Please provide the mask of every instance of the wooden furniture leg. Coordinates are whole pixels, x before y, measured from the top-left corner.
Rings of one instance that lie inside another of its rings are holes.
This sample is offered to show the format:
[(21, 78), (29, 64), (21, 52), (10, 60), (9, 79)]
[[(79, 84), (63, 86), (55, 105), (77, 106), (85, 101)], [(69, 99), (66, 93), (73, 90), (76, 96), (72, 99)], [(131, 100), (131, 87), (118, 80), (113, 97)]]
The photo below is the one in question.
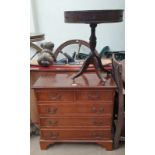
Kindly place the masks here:
[(112, 151), (113, 149), (113, 142), (111, 141), (107, 142), (96, 142), (103, 147), (108, 151)]
[(72, 78), (73, 80), (83, 74), (84, 70), (85, 72), (86, 70), (87, 69), (89, 65), (92, 60), (92, 55), (91, 55), (84, 61), (83, 65), (78, 73), (73, 77)]
[(40, 146), (41, 150), (46, 150), (49, 146), (50, 145), (54, 144), (54, 142), (49, 142), (40, 140)]
[(114, 147), (116, 150), (119, 146), (119, 141), (121, 134), (123, 126), (124, 120), (123, 121), (124, 115), (123, 114), (119, 114), (117, 122), (115, 134), (114, 139)]
[(90, 43), (89, 41), (91, 51), (91, 55), (87, 58), (83, 64), (83, 65), (78, 73), (72, 78), (73, 80), (83, 74), (86, 69), (88, 68), (89, 64), (93, 64), (95, 68), (97, 75), (103, 84), (106, 81), (104, 77), (102, 76), (102, 72), (104, 71), (100, 57), (99, 58), (98, 53), (95, 52), (96, 42), (95, 29), (97, 25), (98, 24), (90, 24), (91, 30)]

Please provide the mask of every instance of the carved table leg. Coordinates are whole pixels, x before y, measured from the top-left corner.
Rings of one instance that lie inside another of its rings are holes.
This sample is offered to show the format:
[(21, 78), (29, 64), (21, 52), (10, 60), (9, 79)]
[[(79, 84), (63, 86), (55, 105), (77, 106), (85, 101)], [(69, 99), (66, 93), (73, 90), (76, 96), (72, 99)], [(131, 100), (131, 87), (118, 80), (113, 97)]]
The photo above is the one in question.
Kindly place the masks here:
[(99, 64), (96, 57), (93, 58), (94, 62), (94, 65), (96, 73), (99, 78), (103, 84), (104, 84), (106, 80), (102, 75), (103, 72), (102, 71), (100, 67), (99, 68)]
[(73, 80), (83, 74), (83, 72), (87, 69), (89, 65), (92, 61), (92, 55), (89, 55), (87, 59), (85, 61), (79, 72), (73, 77), (72, 78)]
[(50, 144), (54, 144), (54, 142), (52, 142), (40, 141), (40, 146), (41, 150), (46, 150)]
[(102, 74), (105, 70), (102, 65), (101, 59), (100, 58), (98, 54), (98, 53), (95, 52), (96, 42), (95, 29), (97, 25), (98, 24), (93, 23), (95, 24), (90, 24), (91, 29), (91, 33), (89, 45), (90, 45), (91, 53), (89, 56), (84, 62), (79, 72), (73, 77), (72, 78), (73, 80), (83, 74), (87, 69), (89, 65), (89, 64), (93, 64), (95, 68), (95, 70), (97, 74), (97, 75), (103, 84), (104, 84), (106, 80), (102, 75)]

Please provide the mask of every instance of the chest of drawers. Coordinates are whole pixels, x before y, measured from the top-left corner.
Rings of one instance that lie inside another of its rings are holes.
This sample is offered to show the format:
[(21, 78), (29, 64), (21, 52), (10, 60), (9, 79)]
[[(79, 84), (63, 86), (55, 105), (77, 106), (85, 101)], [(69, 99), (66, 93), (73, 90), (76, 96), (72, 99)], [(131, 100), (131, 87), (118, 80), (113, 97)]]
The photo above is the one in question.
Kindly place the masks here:
[(40, 123), (40, 145), (41, 149), (45, 149), (51, 144), (58, 142), (94, 142), (99, 144), (103, 146), (108, 150), (112, 150), (112, 143), (113, 145), (112, 136), (112, 126), (113, 104), (114, 98), (116, 85), (111, 77), (107, 77), (107, 81), (103, 86), (96, 75), (97, 74), (92, 73), (88, 73), (76, 79), (75, 84), (71, 79), (72, 75), (68, 73), (64, 73), (60, 74), (54, 74), (51, 76), (40, 77), (36, 82), (33, 87), (37, 101), (37, 106), (39, 115)]

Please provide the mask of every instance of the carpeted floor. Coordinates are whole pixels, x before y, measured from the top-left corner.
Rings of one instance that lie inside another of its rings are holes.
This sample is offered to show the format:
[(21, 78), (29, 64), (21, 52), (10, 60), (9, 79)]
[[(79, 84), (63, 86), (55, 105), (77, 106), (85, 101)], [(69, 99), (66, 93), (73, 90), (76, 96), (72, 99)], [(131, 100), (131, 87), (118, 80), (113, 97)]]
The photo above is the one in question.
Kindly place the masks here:
[(30, 155), (125, 155), (125, 151), (124, 144), (121, 145), (119, 149), (111, 151), (107, 151), (99, 145), (95, 144), (89, 144), (71, 143), (58, 143), (52, 146), (51, 146), (46, 150), (40, 150), (39, 141), (39, 136), (32, 136), (30, 142)]

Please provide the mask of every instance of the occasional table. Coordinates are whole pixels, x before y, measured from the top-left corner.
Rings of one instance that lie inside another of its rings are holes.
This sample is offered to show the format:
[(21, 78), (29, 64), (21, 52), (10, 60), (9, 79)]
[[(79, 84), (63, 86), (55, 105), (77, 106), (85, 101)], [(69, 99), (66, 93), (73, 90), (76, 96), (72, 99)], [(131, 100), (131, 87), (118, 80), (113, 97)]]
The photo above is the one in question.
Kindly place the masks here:
[(82, 23), (89, 24), (91, 29), (90, 42), (89, 41), (91, 52), (91, 53), (85, 61), (79, 72), (74, 76), (72, 78), (73, 80), (83, 74), (86, 69), (88, 68), (89, 64), (93, 64), (95, 68), (97, 75), (103, 84), (104, 84), (106, 80), (103, 75), (104, 71), (105, 71), (103, 67), (102, 66), (101, 60), (97, 52), (95, 51), (96, 43), (95, 29), (97, 25), (97, 24), (104, 23), (108, 23), (121, 22), (123, 19), (123, 10), (87, 10), (83, 11), (66, 11), (64, 12), (65, 20), (66, 23)]

